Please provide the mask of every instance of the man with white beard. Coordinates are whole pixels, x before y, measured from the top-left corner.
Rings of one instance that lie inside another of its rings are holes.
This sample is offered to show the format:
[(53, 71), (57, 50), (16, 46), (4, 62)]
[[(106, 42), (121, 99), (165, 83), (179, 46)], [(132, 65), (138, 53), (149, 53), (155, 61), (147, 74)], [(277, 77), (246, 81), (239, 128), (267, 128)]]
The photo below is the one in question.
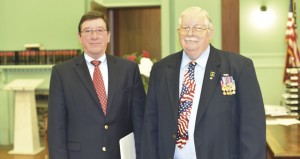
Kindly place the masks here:
[(190, 7), (182, 12), (178, 22), (178, 34), (180, 43), (183, 50), (164, 58), (153, 65), (150, 76), (149, 87), (146, 103), (142, 139), (142, 159), (207, 159), (264, 159), (266, 150), (265, 121), (265, 116), (262, 96), (253, 64), (251, 60), (236, 53), (231, 53), (219, 50), (212, 46), (210, 43), (213, 33), (213, 24), (206, 10), (197, 7)]

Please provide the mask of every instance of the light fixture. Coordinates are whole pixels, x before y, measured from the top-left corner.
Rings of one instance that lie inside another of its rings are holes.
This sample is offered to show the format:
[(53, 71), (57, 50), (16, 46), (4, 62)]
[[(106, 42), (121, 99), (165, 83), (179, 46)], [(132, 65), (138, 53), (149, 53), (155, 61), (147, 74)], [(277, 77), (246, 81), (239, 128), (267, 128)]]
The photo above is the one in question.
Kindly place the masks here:
[(272, 8), (272, 7), (267, 8), (266, 5), (261, 5), (254, 7), (250, 14), (251, 15), (251, 19), (252, 27), (253, 25), (256, 29), (261, 30), (269, 29), (270, 27), (274, 25), (276, 15), (275, 17), (275, 13), (276, 14)]
[(267, 11), (267, 6), (266, 5), (262, 5), (260, 8), (261, 11), (263, 12)]

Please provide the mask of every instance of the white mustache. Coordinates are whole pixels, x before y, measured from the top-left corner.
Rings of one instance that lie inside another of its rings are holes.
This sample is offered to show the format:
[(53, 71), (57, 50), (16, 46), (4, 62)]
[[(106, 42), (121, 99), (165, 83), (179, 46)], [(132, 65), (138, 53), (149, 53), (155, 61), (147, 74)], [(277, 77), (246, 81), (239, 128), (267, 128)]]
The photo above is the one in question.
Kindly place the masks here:
[(184, 38), (184, 41), (189, 42), (194, 42), (199, 41), (195, 38), (191, 37), (188, 37)]

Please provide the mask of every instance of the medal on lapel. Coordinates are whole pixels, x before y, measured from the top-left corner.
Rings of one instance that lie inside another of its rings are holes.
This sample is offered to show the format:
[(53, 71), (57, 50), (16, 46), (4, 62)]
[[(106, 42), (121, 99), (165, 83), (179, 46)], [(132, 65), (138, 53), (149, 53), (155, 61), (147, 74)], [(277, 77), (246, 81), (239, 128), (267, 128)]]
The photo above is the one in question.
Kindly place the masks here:
[(221, 88), (223, 92), (223, 95), (231, 95), (236, 94), (236, 90), (235, 79), (234, 81), (232, 76), (229, 76), (229, 74), (223, 74), (223, 75), (220, 82), (221, 84)]

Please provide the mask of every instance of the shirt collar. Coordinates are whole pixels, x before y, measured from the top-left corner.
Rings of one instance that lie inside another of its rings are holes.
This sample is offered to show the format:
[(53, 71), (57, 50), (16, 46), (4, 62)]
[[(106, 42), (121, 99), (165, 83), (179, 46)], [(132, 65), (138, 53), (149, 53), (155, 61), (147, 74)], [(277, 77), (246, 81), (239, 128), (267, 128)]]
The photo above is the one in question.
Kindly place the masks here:
[[(101, 65), (103, 63), (106, 63), (107, 60), (105, 52), (100, 58), (96, 59), (97, 60), (101, 61)], [(91, 61), (94, 60), (96, 60), (86, 54), (85, 52), (84, 55), (85, 59), (88, 64), (91, 64)]]
[[(205, 69), (208, 59), (210, 51), (210, 44), (207, 49), (203, 52), (201, 56), (197, 59), (195, 61), (197, 64), (199, 66), (204, 69)], [(192, 61), (187, 55), (185, 51), (183, 49), (182, 60), (181, 65), (181, 69), (187, 66), (189, 63), (190, 62)]]

